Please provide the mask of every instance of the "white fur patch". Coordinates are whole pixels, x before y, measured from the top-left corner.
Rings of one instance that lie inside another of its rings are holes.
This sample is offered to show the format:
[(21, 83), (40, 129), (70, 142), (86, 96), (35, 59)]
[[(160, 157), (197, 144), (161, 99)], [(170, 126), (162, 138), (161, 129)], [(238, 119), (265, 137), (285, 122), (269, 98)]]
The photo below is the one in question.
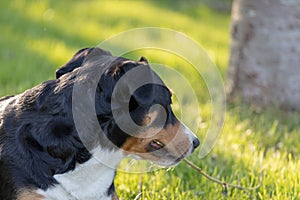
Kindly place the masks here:
[(58, 184), (53, 187), (49, 188), (45, 191), (41, 190), (38, 190), (38, 193), (44, 196), (48, 200), (97, 200), (95, 199), (104, 200), (111, 200), (111, 197), (108, 197), (107, 194), (108, 189), (112, 183), (115, 175), (115, 169), (119, 163), (124, 157), (121, 151), (117, 151), (113, 152), (112, 151), (102, 150), (99, 148), (93, 152), (93, 156), (91, 159), (84, 163), (76, 166), (75, 170), (69, 172), (64, 174), (55, 175), (54, 178), (61, 184)]
[[(188, 135), (189, 139), (191, 143), (192, 144), (193, 144), (193, 140), (198, 137), (186, 126), (187, 125), (182, 124), (183, 127), (182, 127), (185, 134)], [(194, 149), (193, 145), (191, 145), (188, 155), (185, 156), (189, 156), (193, 151), (193, 147)]]

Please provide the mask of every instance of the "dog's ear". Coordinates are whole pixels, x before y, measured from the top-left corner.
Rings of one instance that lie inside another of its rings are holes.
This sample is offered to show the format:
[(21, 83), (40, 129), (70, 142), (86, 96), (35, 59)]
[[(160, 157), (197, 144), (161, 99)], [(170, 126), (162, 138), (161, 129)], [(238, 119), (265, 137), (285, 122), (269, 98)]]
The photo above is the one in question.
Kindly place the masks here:
[[(128, 104), (129, 99), (129, 110), (133, 110), (139, 106), (144, 106), (151, 105), (156, 97), (155, 98), (156, 89), (160, 88), (155, 86), (159, 85), (164, 85), (163, 81), (160, 78), (152, 69), (145, 57), (141, 57), (138, 62), (129, 60), (120, 60), (118, 64), (113, 67), (118, 66), (118, 69), (113, 68), (113, 71), (119, 71), (119, 73), (113, 73), (119, 76), (113, 78), (118, 82), (117, 87), (114, 92), (113, 97), (116, 103), (120, 102), (120, 105), (112, 105), (117, 107), (121, 106), (121, 108), (124, 104)], [(122, 81), (120, 82), (118, 81), (122, 76)], [(130, 97), (130, 99), (127, 98)]]
[(148, 60), (144, 57), (142, 56), (139, 61), (141, 62), (145, 62), (144, 63), (148, 64)]
[(130, 111), (133, 110), (139, 106), (145, 106), (149, 105), (153, 103), (154, 95), (155, 92), (154, 91), (155, 88), (153, 84), (147, 84), (140, 87), (136, 90), (135, 90), (130, 99), (129, 104), (129, 109)]
[(111, 55), (110, 52), (104, 50), (99, 48), (86, 48), (79, 50), (68, 62), (56, 71), (56, 77), (57, 79), (63, 75), (72, 71), (77, 68), (81, 66), (88, 57), (99, 55)]

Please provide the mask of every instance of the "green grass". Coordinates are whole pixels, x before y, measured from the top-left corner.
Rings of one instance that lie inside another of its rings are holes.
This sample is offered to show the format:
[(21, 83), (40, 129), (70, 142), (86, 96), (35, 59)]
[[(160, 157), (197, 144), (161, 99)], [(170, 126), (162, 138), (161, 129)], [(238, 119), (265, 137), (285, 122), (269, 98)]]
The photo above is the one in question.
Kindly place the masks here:
[[(175, 1), (165, 1), (161, 4), (157, 1), (107, 1), (101, 2), (87, 1), (0, 1), (0, 25), (1, 29), (0, 46), (1, 65), (0, 70), (0, 96), (19, 93), (45, 80), (53, 79), (55, 70), (66, 62), (78, 49), (89, 46), (94, 46), (113, 35), (133, 28), (155, 26), (174, 29), (186, 34), (202, 45), (217, 65), (223, 78), (226, 79), (226, 74), (228, 61), (230, 13), (217, 11), (203, 4), (190, 1), (186, 4)], [(143, 192), (142, 199), (272, 199), (300, 199), (300, 163), (299, 159), (300, 147), (299, 143), (300, 121), (300, 115), (272, 109), (260, 110), (237, 102), (233, 104), (228, 104), (225, 123), (219, 140), (212, 152), (203, 159), (199, 159), (197, 151), (189, 158), (194, 162), (216, 178), (232, 183), (240, 183), (244, 186), (253, 186), (259, 183), (259, 158), (263, 155), (263, 185), (256, 191), (251, 192), (229, 189), (228, 196), (222, 195), (222, 188), (206, 179), (183, 163), (168, 171), (163, 169), (143, 174)], [(163, 63), (172, 67), (187, 77), (196, 92), (202, 115), (197, 120), (201, 127), (197, 134), (202, 140), (210, 122), (211, 108), (209, 96), (204, 82), (189, 63), (167, 52), (162, 52), (151, 50), (139, 50), (125, 55), (131, 58), (137, 59), (144, 54), (150, 62)], [(121, 199), (132, 199), (138, 194), (140, 174), (127, 173), (119, 172), (116, 181), (117, 190)], [(185, 105), (190, 111), (192, 117), (193, 107)], [(194, 122), (196, 119), (187, 119)]]

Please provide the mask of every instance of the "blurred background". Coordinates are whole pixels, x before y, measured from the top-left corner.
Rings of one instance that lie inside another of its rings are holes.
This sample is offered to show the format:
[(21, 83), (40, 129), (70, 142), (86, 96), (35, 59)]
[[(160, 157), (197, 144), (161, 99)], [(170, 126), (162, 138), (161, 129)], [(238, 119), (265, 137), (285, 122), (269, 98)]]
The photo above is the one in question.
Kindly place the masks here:
[[(202, 46), (217, 67), (228, 90), (226, 118), (220, 137), (214, 149), (207, 157), (199, 159), (197, 152), (189, 158), (208, 173), (224, 181), (250, 187), (260, 183), (260, 158), (264, 157), (262, 166), (264, 179), (261, 187), (255, 191), (242, 191), (230, 188), (226, 195), (221, 187), (209, 181), (183, 163), (170, 170), (158, 170), (142, 175), (142, 199), (300, 199), (299, 147), (300, 115), (295, 105), (291, 107), (263, 98), (254, 97), (262, 93), (243, 93), (250, 86), (241, 84), (250, 81), (252, 85), (261, 85), (261, 81), (253, 81), (253, 77), (261, 77), (256, 74), (267, 74), (272, 77), (274, 73), (257, 70), (245, 70), (238, 63), (247, 63), (250, 59), (239, 60), (239, 58), (249, 58), (261, 46), (266, 47), (261, 52), (276, 48), (259, 42), (266, 41), (263, 36), (252, 50), (249, 40), (256, 32), (254, 27), (260, 27), (248, 17), (259, 16), (260, 10), (242, 0), (234, 1), (236, 7), (234, 11), (239, 17), (233, 17), (231, 0), (175, 1), (167, 0), (161, 1), (48, 1), (12, 1), (2, 0), (0, 4), (0, 96), (20, 93), (46, 80), (55, 79), (55, 70), (68, 61), (76, 51), (82, 48), (96, 46), (103, 41), (117, 34), (134, 28), (151, 27), (169, 28), (184, 33)], [(199, 128), (197, 134), (202, 140), (210, 124), (211, 114), (211, 101), (205, 82), (188, 61), (167, 52), (145, 49), (127, 53), (123, 56), (137, 60), (143, 55), (152, 63), (162, 63), (175, 69), (185, 77), (193, 87), (197, 97), (201, 115), (187, 120), (196, 122)], [(117, 191), (121, 199), (134, 199), (140, 189), (140, 175), (119, 172), (116, 181)], [(192, 117), (195, 108), (185, 104)], [(299, 41), (300, 33), (293, 31), (296, 37), (290, 41)], [(173, 108), (180, 114), (176, 99)], [(300, 100), (297, 95), (291, 98), (296, 102)], [(257, 62), (262, 70), (264, 62)], [(300, 65), (292, 67), (297, 71)], [(268, 90), (262, 90), (266, 95)], [(272, 86), (273, 82), (266, 84)], [(297, 49), (293, 53), (299, 53)], [(261, 106), (258, 102), (264, 102)], [(240, 81), (236, 81), (237, 76)]]

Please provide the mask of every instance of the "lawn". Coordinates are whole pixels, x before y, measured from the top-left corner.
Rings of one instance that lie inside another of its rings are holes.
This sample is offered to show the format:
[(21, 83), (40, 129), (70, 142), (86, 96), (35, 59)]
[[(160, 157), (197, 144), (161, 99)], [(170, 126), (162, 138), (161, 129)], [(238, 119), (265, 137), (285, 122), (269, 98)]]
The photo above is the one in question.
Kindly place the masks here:
[[(11, 1), (5, 0), (0, 2), (0, 25), (1, 29), (0, 46), (1, 65), (0, 70), (0, 96), (19, 93), (48, 79), (54, 79), (55, 70), (65, 63), (76, 51), (84, 47), (95, 46), (114, 35), (133, 28), (150, 27), (159, 27), (171, 29), (181, 32), (192, 38), (202, 46), (217, 66), (222, 77), (225, 81), (229, 56), (230, 24), (230, 12), (225, 9), (211, 7), (204, 3), (173, 1), (165, 1), (161, 3), (157, 1), (102, 1)], [(243, 191), (229, 188), (228, 194), (224, 195), (220, 186), (206, 179), (183, 163), (169, 170), (161, 169), (140, 175), (135, 173), (118, 172), (116, 183), (117, 191), (121, 199), (134, 199), (139, 192), (140, 181), (142, 177), (142, 199), (190, 199), (300, 199), (300, 163), (299, 159), (300, 147), (299, 135), (300, 129), (300, 114), (281, 111), (273, 108), (265, 109), (253, 108), (240, 102), (227, 103), (226, 118), (220, 137), (213, 150), (204, 158), (199, 158), (199, 149), (189, 159), (199, 166), (206, 172), (215, 177), (224, 181), (250, 187), (259, 184), (260, 170), (260, 160), (262, 156), (263, 182), (260, 188), (255, 191)], [(125, 56), (129, 58), (136, 59), (143, 55), (152, 63), (160, 63), (170, 66), (186, 78), (195, 91), (201, 115), (194, 119), (194, 106), (187, 103), (181, 103), (182, 107), (188, 109), (188, 116), (184, 116), (188, 122), (197, 123), (199, 127), (197, 134), (202, 141), (209, 126), (212, 112), (209, 93), (203, 79), (187, 61), (171, 53), (152, 49), (142, 49), (132, 52), (128, 52)], [(175, 99), (174, 106), (176, 113), (180, 115), (179, 103)], [(120, 46), (125, 45), (127, 41), (123, 41)]]

